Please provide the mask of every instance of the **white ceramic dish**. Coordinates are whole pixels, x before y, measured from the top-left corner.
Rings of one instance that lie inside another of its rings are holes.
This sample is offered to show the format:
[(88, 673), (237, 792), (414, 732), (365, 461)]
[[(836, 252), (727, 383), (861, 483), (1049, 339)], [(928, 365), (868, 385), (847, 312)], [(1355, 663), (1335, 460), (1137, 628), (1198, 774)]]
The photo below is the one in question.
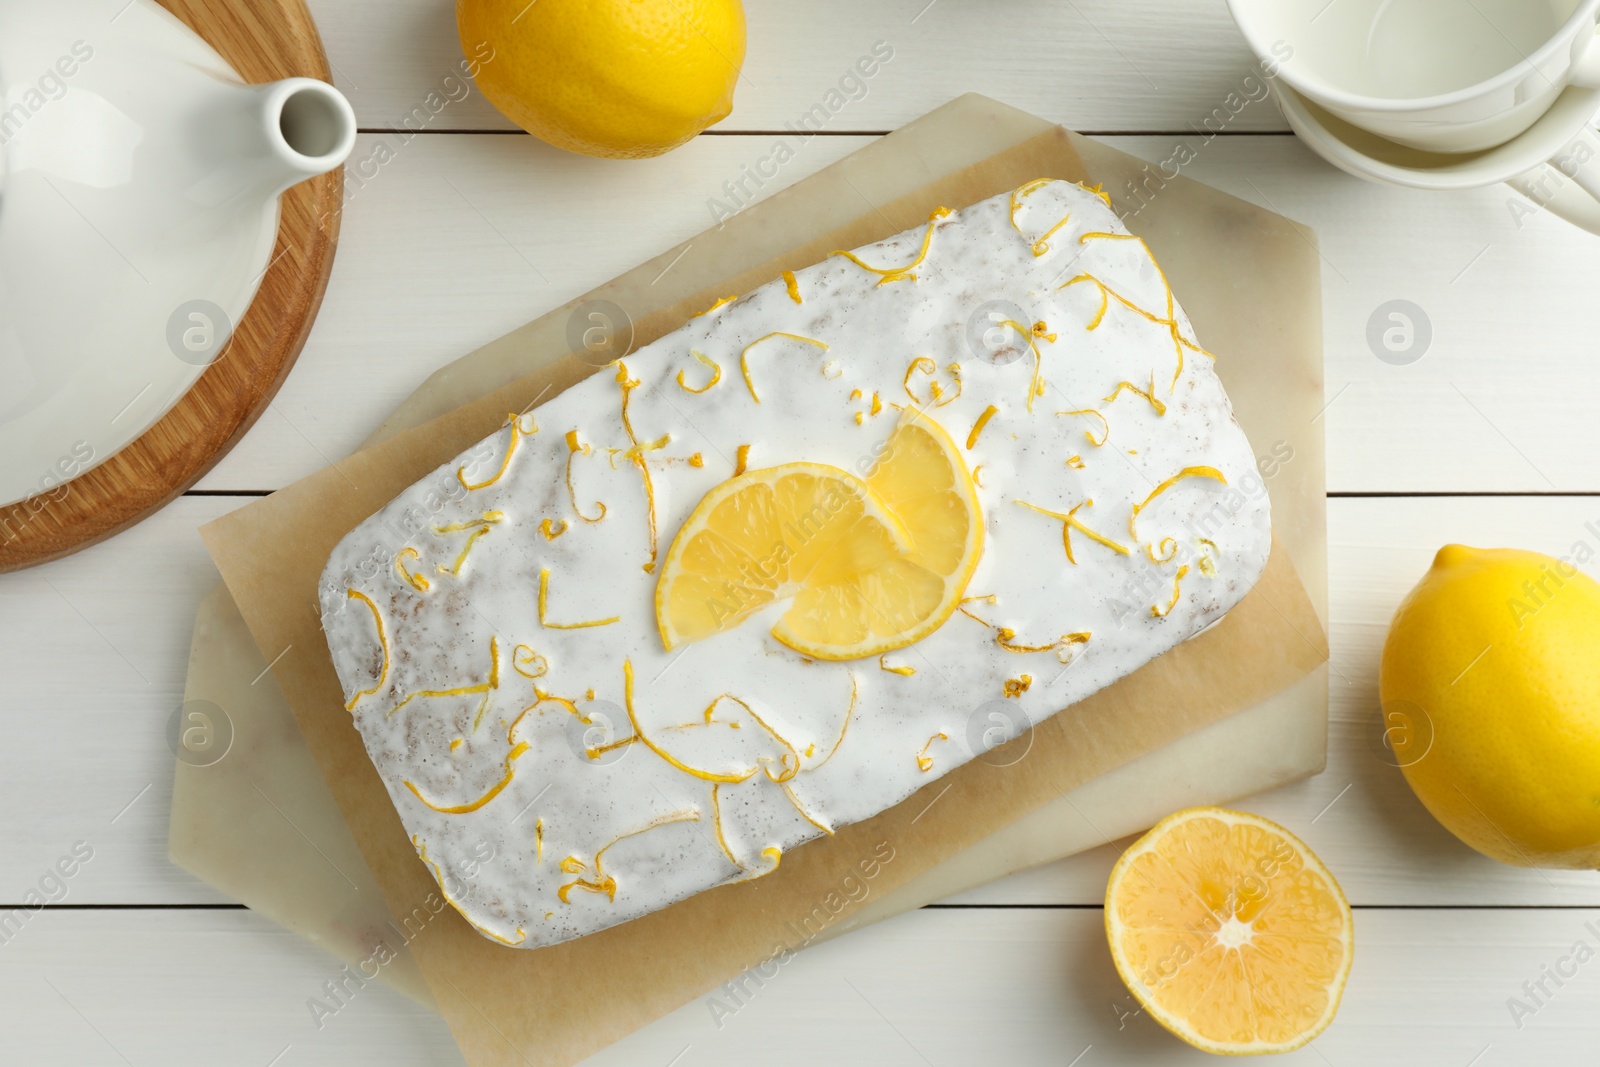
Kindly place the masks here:
[[(1569, 87), (1534, 125), (1517, 138), (1487, 151), (1465, 154), (1430, 153), (1400, 145), (1342, 121), (1280, 82), (1274, 85), (1274, 97), (1292, 129), (1314, 151), (1347, 173), (1373, 181), (1412, 188), (1443, 190), (1478, 188), (1506, 182), (1544, 208), (1582, 228), (1600, 235), (1600, 141), (1591, 125), (1600, 109), (1600, 90)], [(1582, 168), (1572, 167), (1572, 160), (1588, 159)], [(1567, 162), (1560, 168), (1553, 161)]]
[(345, 99), (326, 83), (301, 78), (248, 87), (212, 48), (153, 0), (0, 0), (0, 356), (0, 505), (47, 491), (102, 462), (144, 432), (172, 407), (220, 353), (255, 292), (275, 246), (280, 191), (340, 164), (354, 144), (355, 118)]

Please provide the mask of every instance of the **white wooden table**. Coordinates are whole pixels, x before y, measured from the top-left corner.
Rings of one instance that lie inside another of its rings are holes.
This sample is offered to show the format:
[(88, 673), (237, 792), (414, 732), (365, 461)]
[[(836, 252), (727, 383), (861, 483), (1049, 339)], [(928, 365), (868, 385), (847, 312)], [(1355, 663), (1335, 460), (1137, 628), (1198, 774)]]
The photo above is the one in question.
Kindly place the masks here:
[[(1187, 174), (1313, 226), (1322, 236), (1335, 687), (1327, 772), (1245, 803), (1303, 836), (1338, 875), (1356, 910), (1356, 961), (1339, 1020), (1294, 1063), (1481, 1065), (1594, 1063), (1600, 1052), (1600, 961), (1584, 965), (1517, 1026), (1507, 1004), (1581, 941), (1600, 950), (1600, 874), (1511, 870), (1477, 856), (1435, 824), (1371, 747), (1377, 654), (1389, 613), (1441, 544), (1451, 540), (1567, 553), (1580, 540), (1600, 550), (1600, 342), (1595, 328), (1600, 242), (1546, 216), (1515, 223), (1504, 189), (1440, 195), (1372, 187), (1332, 171), (1288, 134), (1270, 102), (1252, 103), (1211, 140), (1196, 130), (1251, 68), (1219, 0), (816, 0), (795, 4), (749, 0), (750, 50), (731, 119), (664, 159), (619, 164), (563, 154), (513, 130), (476, 94), (450, 103), (415, 136), (394, 132), (431, 91), (460, 96), (452, 4), (445, 0), (312, 0), (335, 69), (361, 120), (339, 253), (325, 305), (297, 368), (261, 423), (199, 487), (129, 534), (54, 565), (0, 578), (0, 902), (8, 912), (36, 888), (59, 899), (0, 937), (0, 1063), (12, 1065), (458, 1064), (444, 1024), (383, 988), (368, 987), (319, 1029), (305, 1004), (337, 970), (332, 958), (219, 896), (165, 859), (172, 763), (163, 728), (180, 701), (195, 602), (216, 580), (195, 527), (350, 451), (431, 370), (708, 226), (708, 202), (881, 39), (894, 58), (765, 189), (793, 182), (962, 91), (979, 90), (1157, 161), (1183, 140), (1199, 150)], [(694, 1002), (596, 1058), (603, 1064), (1167, 1064), (1201, 1059), (1134, 1010), (1104, 948), (1100, 899), (1118, 844), (1113, 843), (806, 952), (719, 1028), (704, 1002)], [(1430, 351), (1405, 367), (1379, 361), (1365, 339), (1372, 312), (1392, 298), (1416, 302), (1432, 323)], [(49, 872), (76, 846), (93, 857), (58, 883)]]

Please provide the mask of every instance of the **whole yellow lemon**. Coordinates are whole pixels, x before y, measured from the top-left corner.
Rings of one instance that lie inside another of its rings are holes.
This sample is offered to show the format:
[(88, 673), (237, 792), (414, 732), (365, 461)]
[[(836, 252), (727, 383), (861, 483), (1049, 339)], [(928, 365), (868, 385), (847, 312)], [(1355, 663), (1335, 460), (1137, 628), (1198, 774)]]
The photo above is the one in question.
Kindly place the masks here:
[(478, 57), (476, 83), (489, 101), (525, 130), (555, 146), (583, 154), (613, 158), (641, 158), (668, 152), (728, 115), (745, 50), (745, 22), (741, 0), (457, 0), (457, 26), (465, 53)]
[(1516, 866), (1600, 868), (1600, 586), (1571, 563), (1534, 552), (1449, 545), (1439, 551), (1430, 570), (1399, 606), (1386, 638), (1380, 670), (1380, 697), (1394, 756), (1415, 794), (1438, 820), (1464, 842), (1493, 859)]

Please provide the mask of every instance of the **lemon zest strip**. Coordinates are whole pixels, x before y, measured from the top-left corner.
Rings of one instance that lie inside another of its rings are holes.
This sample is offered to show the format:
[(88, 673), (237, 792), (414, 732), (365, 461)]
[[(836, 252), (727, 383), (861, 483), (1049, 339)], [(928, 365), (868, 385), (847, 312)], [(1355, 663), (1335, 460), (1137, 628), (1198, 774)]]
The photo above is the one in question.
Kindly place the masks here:
[(1093, 506), (1093, 499), (1088, 499), (1073, 507), (1065, 514), (1042, 508), (1022, 500), (1015, 500), (1014, 503), (1040, 514), (1062, 521), (1063, 541), (1066, 555), (1070, 563), (1076, 564), (1071, 542), (1071, 530), (1077, 529), (1093, 540), (1122, 555), (1131, 555), (1128, 548), (1097, 533), (1076, 517), (1076, 512), (1082, 508)]
[(737, 858), (728, 844), (722, 828), (722, 824), (719, 791), (722, 783), (718, 782), (713, 785), (710, 793), (714, 832), (718, 845), (730, 862), (739, 870), (746, 870), (745, 865)]
[(913, 374), (919, 372), (932, 376), (937, 371), (937, 365), (934, 360), (926, 356), (919, 356), (910, 361), (903, 379), (903, 386), (904, 390), (913, 403), (921, 404), (923, 402), (912, 391), (910, 387), (910, 381)]
[(569, 454), (567, 458), (565, 480), (573, 510), (579, 519), (587, 523), (597, 523), (605, 518), (608, 508), (602, 501), (594, 501), (600, 512), (592, 518), (583, 514), (576, 500), (576, 493), (572, 475), (573, 460), (579, 453), (588, 454), (591, 450), (589, 445), (580, 444), (577, 429), (567, 431), (565, 438), (569, 448)]
[[(385, 717), (390, 718), (412, 700), (419, 698), (435, 698), (467, 695), (486, 694), (498, 688), (499, 684), (499, 658), (497, 637), (492, 636), (490, 649), (491, 653), (491, 662), (488, 681), (476, 685), (435, 690), (419, 690), (409, 694), (388, 711)], [(477, 714), (481, 719), (482, 708), (481, 704)]]
[[(559, 888), (558, 896), (562, 903), (571, 904), (568, 895), (573, 888), (580, 888), (590, 892), (605, 893), (614, 903), (618, 887), (614, 877), (605, 873), (603, 865), (603, 857), (606, 851), (622, 841), (672, 823), (700, 820), (701, 814), (698, 809), (687, 809), (653, 819), (640, 829), (627, 832), (612, 840), (595, 852), (593, 868), (594, 879), (580, 878)], [(568, 856), (561, 863), (561, 869), (567, 873), (579, 874), (588, 867), (574, 856)]]
[(1008, 652), (1019, 653), (1035, 653), (1049, 651), (1055, 648), (1059, 641), (1043, 645), (1028, 645), (1015, 643), (1016, 631), (1010, 628), (1001, 627), (997, 629), (996, 639), (997, 645)]
[(721, 366), (703, 353), (696, 349), (690, 349), (690, 355), (703, 364), (713, 369), (712, 376), (706, 384), (698, 388), (691, 387), (686, 384), (684, 369), (679, 370), (676, 377), (677, 384), (686, 391), (695, 394), (703, 394), (713, 387), (720, 381), (722, 374)]
[(996, 325), (1012, 327), (1028, 344), (1034, 359), (1034, 363), (1026, 407), (1030, 413), (1033, 408), (1034, 397), (1045, 394), (1044, 383), (1042, 379), (1042, 356), (1035, 339), (1042, 338), (1053, 343), (1057, 340), (1057, 335), (1050, 332), (1046, 323), (1041, 320), (1028, 327), (1012, 319), (1004, 319)]
[(1207, 577), (1215, 577), (1217, 570), (1215, 562), (1215, 555), (1219, 553), (1218, 546), (1211, 540), (1204, 538), (1198, 538), (1196, 543), (1208, 547), (1210, 551), (1201, 557), (1197, 564), (1199, 571)]
[[(1101, 323), (1108, 306), (1108, 299), (1113, 298), (1130, 310), (1151, 322), (1168, 328), (1169, 332), (1177, 328), (1175, 320), (1157, 315), (1127, 297), (1092, 274), (1083, 272), (1056, 288), (1060, 289), (1084, 281), (1089, 281), (1096, 285), (1101, 295), (1101, 308), (1093, 320), (1086, 326), (1086, 330), (1093, 330)], [(1215, 355), (1182, 335), (1180, 330), (1175, 338), (1182, 348), (1216, 359)]]
[(1086, 631), (1065, 634), (1057, 647), (1057, 659), (1064, 664), (1070, 663), (1073, 655), (1072, 648), (1077, 645), (1087, 645), (1092, 638), (1092, 632)]
[(1093, 186), (1089, 186), (1080, 181), (1075, 183), (1080, 188), (1099, 197), (1105, 204), (1109, 208), (1114, 209), (1110, 195), (1103, 190), (1102, 183), (1097, 183)]
[[(548, 693), (535, 686), (536, 701), (522, 709), (507, 728), (507, 744), (513, 743), (517, 729), (524, 718), (545, 703), (554, 703), (585, 725), (591, 725), (593, 720), (581, 712), (573, 700)], [(585, 756), (592, 760), (596, 759), (602, 754), (637, 740), (637, 737), (629, 736), (603, 746), (592, 748), (585, 747)]]
[[(749, 872), (743, 877), (734, 880), (733, 884), (758, 879), (776, 870), (781, 862), (782, 850), (776, 846), (769, 846), (761, 850), (760, 856), (771, 860), (771, 866), (754, 871), (736, 858), (727, 844), (720, 830), (720, 809), (719, 807), (717, 841), (729, 859), (739, 870)], [(719, 803), (715, 793), (717, 787), (713, 787), (713, 803)]]
[(936, 741), (949, 739), (947, 733), (940, 731), (929, 738), (915, 758), (919, 769), (924, 772), (930, 771), (934, 764), (933, 758), (927, 754), (930, 747)]
[(624, 681), (625, 707), (635, 734), (651, 751), (678, 770), (705, 781), (736, 784), (747, 780), (755, 774), (758, 768), (752, 768), (743, 774), (730, 774), (708, 771), (693, 767), (679, 760), (649, 738), (642, 729), (635, 710), (633, 694), (634, 686), (634, 677), (631, 659), (624, 659)]
[(431, 584), (425, 576), (418, 572), (410, 572), (404, 567), (403, 560), (408, 556), (420, 562), (420, 553), (413, 547), (409, 546), (400, 550), (396, 557), (395, 565), (398, 572), (404, 580), (419, 592), (426, 592), (431, 588)]
[(951, 210), (942, 206), (937, 208), (930, 214), (919, 251), (913, 260), (903, 266), (888, 268), (874, 267), (866, 263), (849, 250), (836, 250), (830, 254), (843, 256), (868, 272), (880, 275), (880, 279), (876, 284), (881, 285), (898, 280), (916, 280), (916, 275), (912, 271), (923, 262), (930, 249), (932, 237), (938, 220), (951, 214)]
[(383, 687), (390, 665), (390, 652), (382, 617), (376, 605), (369, 596), (353, 588), (347, 588), (347, 599), (358, 599), (366, 604), (373, 615), (383, 656), (379, 677), (371, 688), (356, 692), (346, 704), (346, 711), (353, 711), (354, 706), (362, 697), (375, 694)]
[(740, 360), (741, 372), (751, 396), (756, 403), (762, 402), (752, 381), (748, 359), (748, 354), (754, 347), (774, 337), (783, 337), (819, 347), (825, 352), (830, 348), (827, 344), (819, 340), (784, 331), (773, 331), (753, 341), (741, 351)]
[(466, 914), (460, 903), (453, 898), (445, 886), (445, 878), (439, 865), (427, 855), (426, 846), (419, 835), (413, 835), (412, 843), (420, 859), (431, 869), (442, 896), (457, 912), (466, 921), (482, 934), (506, 946), (517, 947), (525, 941), (526, 935), (522, 928), (517, 928), (517, 940), (513, 941), (497, 934), (478, 923)]
[(789, 297), (797, 304), (803, 303), (796, 276), (794, 272), (790, 270), (785, 270), (781, 272)]
[(738, 294), (721, 297), (708, 307), (700, 312), (696, 313), (690, 317), (702, 317), (711, 313), (726, 305), (731, 303), (738, 299)]
[(478, 799), (461, 805), (439, 805), (426, 798), (411, 780), (403, 780), (403, 784), (408, 788), (419, 801), (432, 810), (446, 814), (466, 814), (479, 810), (501, 793), (512, 782), (514, 775), (513, 762), (527, 752), (531, 746), (526, 742), (521, 742), (508, 753), (505, 759), (505, 776)]
[(1098, 409), (1075, 409), (1056, 412), (1057, 415), (1078, 416), (1092, 416), (1100, 421), (1102, 432), (1100, 439), (1096, 440), (1091, 430), (1085, 429), (1085, 437), (1093, 447), (1103, 446), (1109, 438), (1109, 421)]
[(532, 430), (522, 431), (519, 416), (515, 413), (508, 413), (507, 420), (511, 435), (498, 470), (485, 481), (474, 483), (467, 481), (465, 464), (457, 469), (456, 476), (461, 485), (469, 491), (479, 490), (496, 483), (506, 472), (521, 437), (530, 436), (538, 432), (537, 422), (532, 422)]
[(1003, 692), (1006, 698), (1017, 699), (1028, 690), (1032, 683), (1032, 676), (1028, 674), (1022, 674), (1018, 678), (1006, 680), (1003, 684)]
[[(1183, 337), (1177, 323), (1175, 297), (1170, 283), (1154, 254), (1142, 237), (1132, 234), (1116, 234), (1101, 232), (1090, 232), (1080, 236), (1080, 243), (1087, 244), (1091, 239), (1130, 240), (1137, 242), (1143, 249), (1161, 281), (1166, 295), (1166, 318), (1158, 318), (1147, 312), (1143, 312), (1146, 316), (1167, 327), (1174, 344), (1177, 361), (1169, 392), (1175, 389), (1184, 367), (1184, 348), (1189, 348), (1213, 358), (1213, 354)], [(1142, 311), (1119, 295), (1118, 299), (1129, 306)]]
[(628, 736), (601, 746), (585, 748), (585, 756), (591, 760), (597, 759), (602, 755), (638, 741), (638, 736)]
[(658, 527), (656, 503), (652, 477), (644, 452), (659, 449), (665, 446), (670, 439), (670, 434), (664, 435), (656, 441), (641, 444), (632, 425), (628, 408), (631, 392), (641, 384), (640, 380), (629, 377), (625, 363), (619, 362), (615, 379), (619, 384), (621, 395), (621, 421), (632, 446), (624, 453), (636, 464), (642, 476), (647, 506), (647, 519), (649, 550), (649, 560), (642, 566), (645, 573), (654, 572), (658, 551)]
[[(1026, 236), (1017, 222), (1016, 216), (1022, 204), (1022, 198), (1055, 179), (1043, 178), (1029, 181), (1012, 192), (1010, 198), (1010, 222), (1014, 229), (1026, 240)], [(1070, 212), (1030, 245), (1030, 250), (1035, 258), (1043, 256), (1050, 250), (1046, 240), (1067, 224), (1071, 217)]]
[(538, 600), (538, 615), (541, 626), (548, 628), (571, 630), (609, 625), (620, 621), (620, 616), (564, 624), (551, 622), (547, 618), (547, 606), (548, 588), (550, 572), (548, 568), (541, 567)]
[(850, 701), (838, 736), (829, 751), (827, 756), (807, 770), (814, 771), (827, 763), (837, 752), (842, 744), (854, 715), (858, 696), (858, 682), (853, 672), (851, 672), (852, 691)]
[(817, 819), (808, 812), (794, 793), (791, 785), (787, 782), (778, 783), (792, 805), (800, 816), (812, 825), (830, 836), (834, 836), (836, 832), (833, 827)]
[(1174, 577), (1173, 593), (1171, 599), (1164, 608), (1159, 605), (1152, 605), (1150, 609), (1152, 617), (1161, 618), (1167, 617), (1175, 607), (1180, 597), (1180, 588), (1181, 580), (1189, 573), (1189, 567), (1185, 564), (1180, 565)]
[(436, 572), (442, 575), (459, 576), (462, 567), (476, 541), (487, 533), (492, 526), (504, 521), (504, 513), (497, 510), (485, 511), (478, 519), (435, 526), (430, 528), (437, 535), (470, 530), (468, 538), (461, 551), (449, 567), (442, 564), (437, 565)]
[(738, 882), (752, 881), (772, 873), (778, 869), (783, 853), (780, 847), (773, 845), (762, 849), (759, 855), (771, 861), (771, 866), (751, 873), (743, 878), (737, 879)]
[(548, 517), (542, 520), (538, 528), (547, 541), (552, 541), (566, 532), (570, 527), (569, 522), (564, 519), (554, 522)]
[(736, 454), (736, 460), (733, 472), (733, 476), (739, 476), (746, 472), (748, 465), (748, 459), (750, 448), (750, 444), (742, 444), (737, 447)]
[[(548, 660), (527, 644), (518, 644), (513, 648), (512, 659), (513, 669), (522, 676), (531, 679), (537, 679), (546, 675), (549, 670)], [(524, 669), (525, 664), (528, 669)]]
[[(1189, 477), (1214, 479), (1224, 485), (1228, 484), (1226, 477), (1218, 469), (1208, 466), (1188, 466), (1156, 486), (1143, 501), (1132, 506), (1129, 517), (1129, 531), (1132, 538), (1137, 541), (1136, 523), (1139, 513), (1159, 496), (1179, 482)], [(1159, 560), (1155, 562), (1164, 562), (1167, 560)], [(1166, 540), (1161, 543), (1165, 546)]]
[(1147, 401), (1158, 416), (1164, 416), (1167, 409), (1165, 404), (1154, 395), (1154, 381), (1153, 371), (1148, 391), (1126, 380), (1119, 382), (1112, 394), (1102, 399), (1107, 403), (1114, 402), (1124, 390), (1134, 393)]
[[(959, 362), (953, 362), (947, 367), (955, 386), (955, 392), (946, 396), (943, 388), (935, 377), (938, 368), (934, 360), (927, 356), (919, 356), (910, 361), (903, 379), (903, 389), (912, 402), (920, 408), (932, 407), (942, 407), (952, 402), (960, 396), (963, 388)], [(918, 397), (911, 388), (911, 380), (914, 374), (926, 374), (930, 379), (930, 394), (927, 400)]]
[[(714, 711), (718, 703), (726, 699), (739, 705), (775, 740), (787, 750), (786, 757), (778, 760), (785, 772), (781, 777), (773, 775), (770, 767), (771, 757), (763, 756), (757, 758), (758, 767), (774, 782), (781, 784), (791, 780), (799, 770), (801, 759), (796, 748), (754, 710), (749, 703), (730, 693), (722, 693), (712, 700), (703, 713), (704, 724), (712, 724)], [(766, 762), (766, 767), (759, 766)]]
[[(1094, 283), (1101, 294), (1101, 306), (1097, 313), (1086, 326), (1086, 330), (1094, 330), (1100, 325), (1108, 308), (1109, 299), (1114, 298), (1125, 307), (1151, 322), (1168, 328), (1170, 333), (1176, 326), (1175, 321), (1157, 315), (1127, 297), (1092, 274), (1081, 273), (1056, 288), (1060, 289), (1085, 281)], [(1216, 359), (1215, 355), (1182, 335), (1180, 331), (1175, 338), (1181, 347)]]
[(886, 664), (886, 657), (887, 653), (882, 653), (879, 658), (879, 666), (882, 671), (900, 676), (913, 676), (916, 672), (916, 668), (909, 666), (903, 666), (891, 667)]
[(997, 412), (996, 406), (991, 404), (987, 406), (974, 423), (966, 440), (966, 449), (970, 450), (974, 448), (982, 431), (989, 421)]
[(1092, 632), (1082, 631), (1066, 634), (1050, 644), (1033, 646), (1015, 643), (1015, 631), (1009, 628), (999, 628), (996, 635), (997, 644), (1006, 651), (1023, 654), (1055, 651), (1059, 660), (1064, 664), (1070, 662), (1072, 646), (1088, 643), (1092, 636)]
[(980, 596), (965, 597), (959, 602), (957, 610), (968, 617), (989, 628), (995, 628), (993, 624), (974, 614), (965, 607), (966, 603), (979, 602), (995, 605), (998, 599), (997, 594), (988, 594)]
[[(1175, 557), (1179, 546), (1175, 539), (1169, 537), (1161, 538), (1159, 543), (1147, 543), (1145, 547), (1146, 553), (1151, 562), (1158, 564), (1164, 564), (1172, 561)], [(1165, 555), (1157, 556), (1157, 544)]]

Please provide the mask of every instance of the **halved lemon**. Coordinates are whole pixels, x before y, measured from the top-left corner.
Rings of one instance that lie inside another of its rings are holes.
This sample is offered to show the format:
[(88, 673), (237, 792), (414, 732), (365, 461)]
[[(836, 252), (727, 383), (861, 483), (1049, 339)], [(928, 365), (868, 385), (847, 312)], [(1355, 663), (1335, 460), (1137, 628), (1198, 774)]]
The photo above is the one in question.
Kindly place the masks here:
[(779, 641), (814, 659), (843, 660), (871, 656), (909, 645), (934, 631), (954, 613), (982, 551), (982, 522), (973, 482), (953, 442), (932, 419), (908, 408), (866, 480), (834, 466), (801, 462), (748, 472), (718, 485), (701, 500), (675, 537), (664, 562), (656, 590), (656, 615), (666, 649), (728, 630), (773, 601), (793, 600), (771, 632)]
[(1106, 931), (1115, 966), (1131, 992), (1156, 1021), (1189, 1044), (1211, 1053), (1239, 1055), (1286, 1052), (1307, 1044), (1333, 1020), (1350, 970), (1353, 944), (1352, 914), (1338, 883), (1308, 847), (1285, 829), (1256, 815), (1217, 808), (1197, 808), (1171, 815), (1125, 851), (1111, 873), (1105, 904)]

